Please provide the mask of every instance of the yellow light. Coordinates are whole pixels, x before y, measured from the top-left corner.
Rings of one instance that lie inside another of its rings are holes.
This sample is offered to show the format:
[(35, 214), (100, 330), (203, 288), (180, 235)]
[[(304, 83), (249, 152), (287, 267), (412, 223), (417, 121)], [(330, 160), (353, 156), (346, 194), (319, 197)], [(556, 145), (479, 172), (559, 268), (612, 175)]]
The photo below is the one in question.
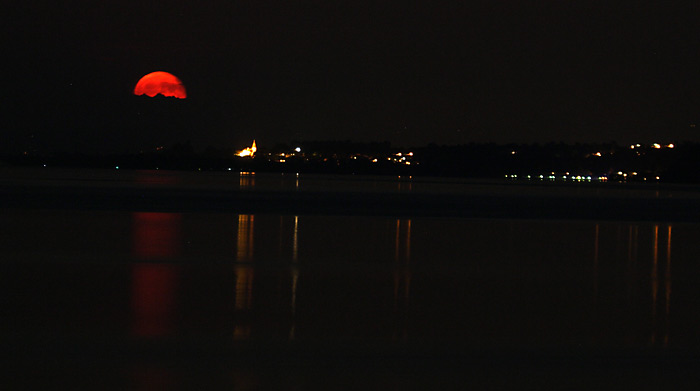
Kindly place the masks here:
[(602, 156), (601, 152), (597, 152), (592, 155), (594, 155), (599, 157)]
[(378, 158), (377, 160), (376, 158), (371, 161), (374, 163), (378, 162)]
[(670, 144), (669, 145), (668, 143), (667, 148), (671, 148), (671, 149), (675, 147), (673, 143)]
[(633, 149), (635, 148), (635, 145), (631, 145), (630, 148)]
[(252, 146), (237, 152), (236, 155), (240, 157), (252, 157), (256, 153), (257, 149), (255, 140), (253, 140)]
[(654, 143), (653, 146), (653, 148), (658, 149), (662, 148), (661, 147), (661, 145), (657, 143)]

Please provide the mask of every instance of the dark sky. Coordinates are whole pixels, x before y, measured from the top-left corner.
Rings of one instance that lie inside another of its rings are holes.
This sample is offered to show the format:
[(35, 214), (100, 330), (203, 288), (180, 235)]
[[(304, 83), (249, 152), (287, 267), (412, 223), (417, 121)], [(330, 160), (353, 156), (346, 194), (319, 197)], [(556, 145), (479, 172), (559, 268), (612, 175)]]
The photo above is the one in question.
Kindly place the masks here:
[[(135, 140), (166, 143), (191, 139), (195, 144), (242, 147), (254, 137), (262, 144), (299, 139), (388, 140), (397, 145), (419, 145), (427, 143), (589, 141), (638, 142), (700, 140), (700, 2), (693, 9), (658, 3), (580, 0), (562, 1), (328, 1), (125, 1), (105, 0), (97, 1), (61, 1), (54, 4), (16, 2), (2, 11), (3, 61), (11, 69), (3, 74), (2, 130), (5, 148), (23, 148), (28, 141), (43, 148), (104, 150), (134, 147)], [(153, 99), (132, 96), (132, 88), (141, 76), (159, 69), (178, 75), (189, 91), (187, 100)]]

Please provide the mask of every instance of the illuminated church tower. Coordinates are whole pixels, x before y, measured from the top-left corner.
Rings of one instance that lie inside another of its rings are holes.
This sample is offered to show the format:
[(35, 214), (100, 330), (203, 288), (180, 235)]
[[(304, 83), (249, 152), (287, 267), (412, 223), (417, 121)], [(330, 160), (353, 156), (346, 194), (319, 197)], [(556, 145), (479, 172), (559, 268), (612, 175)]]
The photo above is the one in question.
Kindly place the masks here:
[(240, 151), (236, 152), (236, 155), (240, 157), (254, 157), (255, 154), (257, 150), (256, 143), (254, 139), (252, 145), (252, 146), (244, 149)]

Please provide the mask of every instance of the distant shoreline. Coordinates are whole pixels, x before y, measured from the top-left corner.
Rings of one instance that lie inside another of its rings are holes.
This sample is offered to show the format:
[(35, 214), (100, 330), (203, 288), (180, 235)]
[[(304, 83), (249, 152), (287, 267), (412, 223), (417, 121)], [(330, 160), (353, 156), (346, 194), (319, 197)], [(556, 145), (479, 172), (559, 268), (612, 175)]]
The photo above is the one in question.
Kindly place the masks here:
[[(405, 179), (395, 178), (301, 176), (299, 182), (295, 175), (259, 174), (248, 178), (237, 173), (226, 175), (202, 175), (173, 172), (123, 172), (96, 170), (0, 170), (0, 204), (2, 208), (31, 209), (120, 210), (166, 212), (230, 212), (244, 214), (405, 216), (524, 219), (563, 219), (700, 222), (700, 189), (693, 186), (614, 186), (581, 184), (577, 186), (523, 185), (492, 181), (464, 182), (425, 178)], [(251, 186), (246, 180), (255, 180)]]

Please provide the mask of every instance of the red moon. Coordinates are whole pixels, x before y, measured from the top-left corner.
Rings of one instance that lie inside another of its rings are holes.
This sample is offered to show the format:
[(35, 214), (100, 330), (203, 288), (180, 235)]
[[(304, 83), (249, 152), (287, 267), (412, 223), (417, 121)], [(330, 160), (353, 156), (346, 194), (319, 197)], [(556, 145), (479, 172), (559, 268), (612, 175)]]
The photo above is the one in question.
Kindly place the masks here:
[(148, 74), (144, 76), (139, 80), (134, 89), (134, 95), (146, 95), (150, 97), (153, 97), (160, 94), (166, 97), (173, 97), (181, 99), (186, 99), (186, 91), (184, 86), (180, 80), (175, 76), (167, 72), (157, 71)]

